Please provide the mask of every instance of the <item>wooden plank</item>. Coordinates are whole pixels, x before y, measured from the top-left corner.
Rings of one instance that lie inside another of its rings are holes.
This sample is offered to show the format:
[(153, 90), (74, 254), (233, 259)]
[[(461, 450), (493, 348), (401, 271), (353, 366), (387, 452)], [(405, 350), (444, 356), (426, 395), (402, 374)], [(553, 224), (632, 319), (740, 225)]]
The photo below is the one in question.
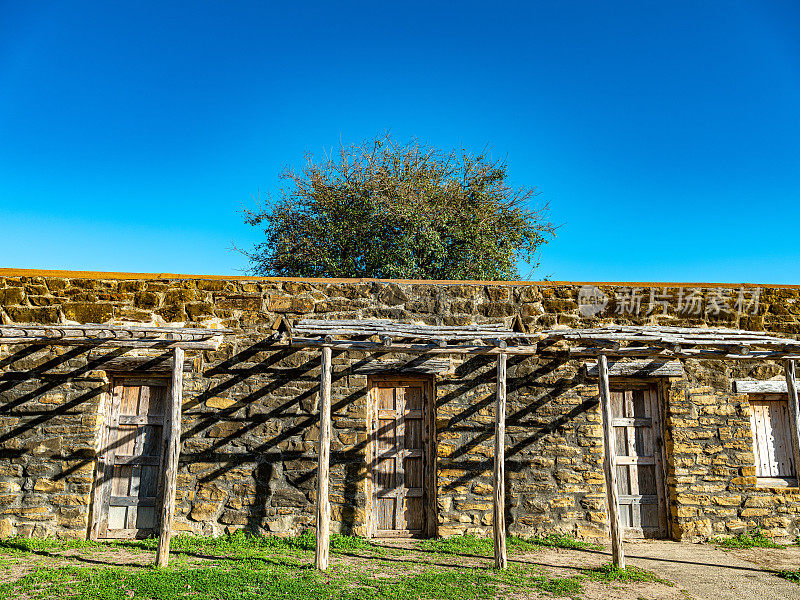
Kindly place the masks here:
[(181, 418), (183, 383), (183, 372), (184, 350), (176, 347), (173, 352), (173, 359), (172, 384), (169, 402), (169, 427), (166, 433), (165, 454), (163, 465), (160, 519), (160, 530), (156, 561), (157, 566), (166, 566), (169, 558), (169, 550), (174, 512), (181, 438)]
[[(111, 496), (109, 500), (109, 506), (116, 506), (137, 507), (141, 506), (148, 507), (156, 506), (156, 497), (140, 497), (131, 495), (129, 496)], [(131, 522), (130, 513), (135, 512), (129, 510), (128, 529), (136, 529), (136, 522), (134, 517), (132, 525)]]
[(411, 344), (394, 344), (387, 346), (379, 342), (344, 340), (334, 340), (307, 338), (291, 338), (290, 347), (321, 347), (327, 345), (342, 350), (376, 351), (385, 353), (428, 354), (455, 354), (496, 355), (503, 353), (514, 355), (533, 355), (538, 353), (536, 344), (509, 347), (504, 349), (488, 345), (475, 345), (467, 344), (463, 345), (443, 346), (431, 343)]
[[(625, 361), (615, 361), (609, 362), (609, 377), (630, 377), (635, 378), (658, 377), (684, 377), (684, 370), (682, 365), (679, 361), (637, 360), (629, 360)], [(588, 378), (595, 379), (598, 377), (598, 368), (596, 362), (588, 362), (586, 365), (586, 373)]]
[[(162, 354), (158, 356), (120, 356), (101, 361), (96, 368), (109, 372), (117, 373), (134, 372), (146, 372), (171, 373), (173, 366), (173, 360), (167, 355)], [(191, 372), (192, 368), (192, 362), (188, 361), (184, 363), (184, 372)]]
[(164, 422), (164, 418), (163, 415), (120, 415), (119, 420), (119, 425), (135, 425), (139, 426), (150, 425), (156, 425), (163, 426)]
[(424, 453), (423, 457), (424, 469), (425, 529), (424, 534), (430, 538), (436, 537), (436, 529), (438, 524), (437, 513), (438, 508), (437, 499), (437, 489), (436, 480), (437, 476), (436, 455), (436, 435), (434, 414), (435, 396), (434, 382), (433, 378), (428, 378), (424, 383), (425, 394), (423, 401), (425, 436), (423, 447)]
[(108, 470), (109, 453), (108, 448), (110, 442), (109, 437), (111, 422), (111, 411), (113, 392), (113, 387), (111, 393), (104, 393), (100, 406), (102, 413), (103, 424), (99, 436), (99, 444), (98, 459), (94, 475), (90, 521), (89, 540), (95, 540), (99, 539), (100, 525), (103, 516), (104, 503), (105, 499), (103, 492), (107, 487), (105, 478)]
[(598, 359), (599, 371), (598, 384), (604, 434), (604, 447), (605, 453), (603, 466), (605, 478), (611, 541), (612, 545), (612, 556), (614, 567), (625, 568), (624, 552), (622, 544), (622, 534), (620, 523), (618, 492), (616, 482), (616, 468), (613, 427), (611, 421), (611, 399), (610, 394), (607, 361), (606, 356), (602, 355)]
[(505, 437), (507, 354), (499, 354), (497, 367), (495, 422), (494, 459), (493, 486), (493, 532), (495, 567), (501, 569), (507, 569), (507, 556), (505, 522)]
[(795, 360), (787, 360), (785, 363), (785, 374), (788, 396), (787, 401), (790, 420), (791, 438), (795, 471), (797, 478), (799, 488), (800, 486), (800, 404), (798, 404), (798, 393)]
[(452, 372), (452, 361), (448, 358), (438, 359), (430, 358), (423, 355), (418, 359), (407, 361), (402, 360), (386, 361), (372, 361), (365, 364), (357, 364), (352, 368), (352, 372), (358, 374), (404, 373), (421, 374), (444, 374)]
[(780, 380), (754, 380), (750, 379), (740, 380), (734, 380), (733, 385), (735, 392), (741, 394), (788, 394), (786, 378)]
[(329, 345), (322, 348), (319, 399), (319, 430), (318, 466), (317, 481), (316, 533), (315, 565), (317, 569), (323, 571), (328, 568), (329, 556), (330, 516), (329, 491), (329, 470), (331, 426), (331, 365), (332, 351)]

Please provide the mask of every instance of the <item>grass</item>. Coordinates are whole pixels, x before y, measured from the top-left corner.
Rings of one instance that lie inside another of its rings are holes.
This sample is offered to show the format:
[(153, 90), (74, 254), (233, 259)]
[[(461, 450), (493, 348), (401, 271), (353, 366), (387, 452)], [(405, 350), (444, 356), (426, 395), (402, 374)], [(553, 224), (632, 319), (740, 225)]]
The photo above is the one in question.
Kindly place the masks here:
[[(324, 574), (313, 569), (314, 538), (313, 531), (293, 538), (251, 535), (241, 532), (214, 538), (181, 535), (172, 539), (172, 557), (167, 568), (150, 566), (157, 539), (99, 542), (72, 540), (16, 538), (0, 541), (0, 574), (15, 571), (17, 579), (0, 576), (0, 600), (42, 600), (52, 598), (91, 600), (126, 600), (133, 598), (168, 600), (382, 600), (488, 600), (534, 592), (553, 597), (580, 598), (587, 575), (556, 576), (539, 566), (514, 564), (504, 571), (493, 569), (490, 561), (440, 564), (430, 554), (401, 549), (388, 550), (361, 538), (342, 535), (331, 536), (331, 552), (340, 556)], [(492, 555), (492, 540), (473, 536), (457, 536), (449, 539), (418, 541), (420, 548), (438, 554)], [(510, 552), (552, 548), (585, 548), (594, 546), (564, 535), (552, 535), (540, 538), (508, 538)], [(652, 574), (630, 568), (624, 572), (599, 569), (588, 574), (590, 579), (609, 582), (661, 581)], [(112, 556), (100, 554), (109, 552), (119, 552)], [(109, 565), (94, 564), (101, 559)]]
[(763, 536), (759, 529), (755, 529), (752, 533), (744, 533), (729, 537), (720, 537), (712, 539), (712, 543), (725, 550), (736, 549), (742, 549), (758, 547), (769, 548), (782, 548), (783, 546), (774, 542), (770, 539)]
[(778, 576), (787, 580), (800, 584), (800, 569), (796, 570), (782, 570), (777, 573)]
[[(424, 551), (442, 554), (484, 556), (491, 556), (494, 551), (493, 542), (491, 538), (480, 537), (472, 535), (462, 535), (439, 539), (424, 540), (417, 542), (417, 548)], [(602, 546), (579, 540), (568, 535), (552, 533), (546, 536), (525, 538), (514, 536), (507, 537), (507, 548), (509, 552), (520, 552), (535, 551), (544, 547), (553, 548), (580, 549), (601, 549)]]
[(606, 563), (600, 567), (588, 570), (588, 574), (589, 578), (597, 581), (626, 583), (643, 582), (650, 582), (661, 583), (670, 586), (674, 585), (672, 583), (662, 579), (653, 573), (644, 569), (629, 565), (623, 569), (615, 567), (612, 563)]

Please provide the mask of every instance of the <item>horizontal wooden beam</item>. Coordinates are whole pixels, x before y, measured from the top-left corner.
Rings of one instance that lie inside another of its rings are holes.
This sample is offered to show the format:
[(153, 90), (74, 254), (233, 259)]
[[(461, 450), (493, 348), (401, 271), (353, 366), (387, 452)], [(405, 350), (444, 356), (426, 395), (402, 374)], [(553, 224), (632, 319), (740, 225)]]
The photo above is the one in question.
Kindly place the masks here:
[(786, 378), (779, 380), (755, 380), (751, 379), (741, 380), (734, 380), (733, 385), (735, 393), (746, 394), (788, 394), (788, 388)]
[(352, 350), (414, 354), (476, 354), (497, 355), (503, 353), (511, 355), (536, 355), (536, 345), (516, 346), (501, 348), (483, 345), (460, 345), (454, 346), (434, 344), (394, 344), (387, 346), (381, 343), (363, 341), (341, 340), (332, 340), (308, 338), (293, 338), (289, 344), (293, 347), (329, 347), (340, 350)]
[[(173, 361), (171, 355), (164, 354), (157, 356), (121, 356), (110, 358), (106, 360), (98, 360), (96, 369), (111, 372), (156, 372), (171, 373), (173, 366)], [(193, 361), (185, 361), (183, 366), (184, 372), (191, 372), (193, 368)], [(97, 358), (90, 354), (90, 359)]]
[[(682, 377), (684, 374), (684, 369), (679, 361), (658, 361), (638, 359), (639, 360), (616, 361), (608, 363), (608, 374), (612, 377), (633, 377), (637, 378), (650, 377)], [(595, 362), (588, 362), (586, 366), (587, 377), (593, 379), (597, 379), (599, 375), (598, 364)]]
[(439, 359), (422, 357), (422, 359), (416, 359), (409, 361), (398, 360), (388, 361), (382, 361), (376, 360), (363, 364), (357, 365), (352, 368), (352, 373), (361, 374), (400, 373), (435, 374), (441, 374), (450, 372), (452, 368), (451, 360), (447, 358)]
[(134, 339), (104, 338), (60, 338), (38, 337), (0, 337), (0, 344), (19, 344), (73, 346), (85, 346), (93, 348), (113, 348), (168, 349), (181, 348), (185, 350), (217, 350), (222, 342), (221, 336), (217, 338), (213, 338), (197, 341), (190, 341), (159, 339), (146, 339), (142, 338)]

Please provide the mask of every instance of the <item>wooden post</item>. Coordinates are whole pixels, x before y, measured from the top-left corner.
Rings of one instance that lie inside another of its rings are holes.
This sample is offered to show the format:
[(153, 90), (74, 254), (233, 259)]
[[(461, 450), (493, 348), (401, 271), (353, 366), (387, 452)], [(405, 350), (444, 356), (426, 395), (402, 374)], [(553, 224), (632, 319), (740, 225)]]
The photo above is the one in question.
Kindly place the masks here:
[(505, 428), (506, 406), (506, 381), (507, 355), (503, 353), (498, 356), (496, 391), (494, 471), (493, 486), (494, 490), (493, 499), (493, 528), (495, 567), (501, 569), (507, 569), (507, 558), (505, 520), (505, 492), (504, 488), (505, 476)]
[(798, 486), (800, 486), (800, 404), (798, 404), (798, 392), (796, 376), (795, 361), (790, 359), (785, 361), (785, 374), (788, 396), (787, 401), (791, 424), (792, 442), (795, 469), (798, 482)]
[(604, 435), (604, 470), (612, 551), (613, 565), (621, 569), (625, 568), (624, 552), (622, 542), (622, 534), (620, 525), (618, 491), (616, 481), (616, 471), (615, 440), (612, 419), (611, 398), (609, 384), (607, 359), (605, 355), (600, 355), (598, 362), (599, 379), (598, 383)]
[(319, 435), (316, 528), (316, 543), (315, 562), (316, 568), (323, 571), (327, 569), (329, 560), (330, 511), (329, 496), (329, 471), (331, 427), (331, 361), (332, 351), (330, 346), (324, 346), (322, 350), (319, 401)]
[(169, 407), (169, 415), (166, 430), (166, 443), (162, 490), (162, 501), (160, 519), (160, 531), (156, 562), (157, 566), (166, 566), (168, 562), (170, 541), (173, 521), (179, 456), (180, 450), (182, 394), (184, 363), (184, 352), (183, 348), (175, 347), (173, 353), (172, 386)]

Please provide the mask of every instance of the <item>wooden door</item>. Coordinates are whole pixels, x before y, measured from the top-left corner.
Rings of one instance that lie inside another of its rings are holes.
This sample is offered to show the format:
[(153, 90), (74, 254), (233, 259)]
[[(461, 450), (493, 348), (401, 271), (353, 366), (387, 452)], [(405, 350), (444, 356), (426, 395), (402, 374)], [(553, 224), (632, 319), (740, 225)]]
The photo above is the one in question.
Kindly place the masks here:
[(369, 519), (371, 534), (377, 537), (404, 536), (429, 536), (435, 520), (431, 502), (433, 498), (431, 480), (433, 472), (430, 441), (432, 384), (430, 380), (405, 378), (399, 379), (370, 378), (371, 411), (369, 464), (372, 487)]
[(620, 510), (620, 520), (624, 535), (630, 538), (658, 538), (667, 536), (667, 506), (662, 464), (661, 424), (659, 419), (658, 388), (654, 385), (646, 387), (621, 391), (612, 391), (612, 423), (614, 431), (617, 466), (617, 482)]
[(168, 380), (116, 379), (107, 412), (99, 465), (98, 499), (99, 507), (97, 538), (140, 538), (157, 534), (162, 461), (164, 453), (163, 430), (170, 391)]
[(756, 475), (764, 484), (770, 479), (776, 485), (794, 484), (796, 475), (791, 438), (791, 425), (786, 395), (764, 395), (750, 398), (751, 414), (751, 421), (756, 469)]

